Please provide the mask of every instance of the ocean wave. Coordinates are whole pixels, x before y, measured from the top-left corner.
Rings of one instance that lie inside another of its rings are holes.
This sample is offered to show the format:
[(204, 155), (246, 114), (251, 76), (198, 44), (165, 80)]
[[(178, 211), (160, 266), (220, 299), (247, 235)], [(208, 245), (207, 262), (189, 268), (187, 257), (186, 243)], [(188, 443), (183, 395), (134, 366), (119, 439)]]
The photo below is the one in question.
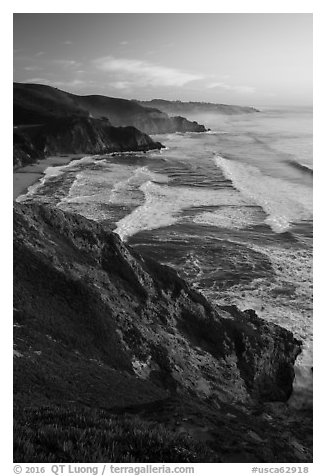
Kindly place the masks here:
[(52, 167), (52, 166), (45, 169), (44, 174), (37, 182), (28, 187), (27, 193), (19, 196), (16, 199), (17, 202), (23, 202), (30, 199), (41, 187), (43, 187), (48, 180), (63, 174), (62, 166), (56, 167)]
[[(313, 362), (313, 330), (312, 326), (313, 312), (313, 269), (312, 250), (302, 249), (283, 249), (270, 246), (266, 247), (254, 245), (251, 248), (269, 257), (272, 264), (275, 274), (274, 282), (264, 283), (260, 283), (260, 287), (258, 293), (262, 296), (265, 307), (261, 317), (274, 322), (292, 331), (300, 339), (304, 342), (303, 352), (298, 358), (297, 364), (310, 367)], [(292, 289), (290, 296), (285, 292)]]
[(227, 131), (221, 131), (210, 130), (203, 132), (208, 135), (218, 135), (231, 134)]
[(74, 159), (66, 165), (62, 166), (62, 168), (68, 169), (72, 168), (81, 164), (88, 164), (92, 163), (97, 160), (102, 156), (98, 155), (91, 155), (89, 156), (85, 156), (79, 159)]
[(219, 155), (215, 154), (214, 160), (216, 165), (228, 179), (232, 181), (233, 186), (252, 204), (258, 205), (263, 209), (267, 216), (265, 221), (275, 233), (282, 233), (288, 230), (293, 222), (312, 219), (312, 197), (311, 190), (307, 187), (281, 179), (274, 177), (265, 175), (256, 167), (225, 158)]
[(18, 202), (23, 202), (32, 198), (35, 194), (41, 188), (50, 180), (61, 175), (65, 172), (78, 166), (84, 164), (88, 164), (93, 162), (100, 156), (95, 155), (93, 156), (86, 156), (79, 159), (75, 159), (71, 160), (68, 164), (64, 165), (54, 166), (50, 166), (45, 169), (41, 178), (35, 183), (28, 187), (27, 193), (19, 196), (16, 200)]
[[(249, 240), (246, 244), (247, 248), (252, 250), (270, 261), (273, 273), (266, 276), (262, 275), (245, 284), (241, 283), (225, 290), (221, 289), (201, 290), (217, 304), (235, 304), (241, 309), (254, 309), (260, 317), (286, 328), (293, 332), (295, 336), (304, 342), (303, 352), (298, 359), (298, 365), (311, 366), (313, 358), (313, 333), (312, 326), (313, 304), (313, 285), (312, 250), (301, 248), (284, 248), (277, 246), (252, 244)], [(236, 243), (243, 246), (243, 241), (229, 240), (230, 243)]]
[(190, 220), (194, 219), (192, 211), (198, 210), (198, 214), (202, 213), (205, 207), (238, 206), (242, 206), (246, 205), (246, 201), (242, 198), (238, 192), (231, 189), (226, 189), (214, 190), (205, 188), (185, 187), (178, 187), (161, 184), (156, 184), (149, 180), (140, 187), (145, 197), (145, 201), (131, 213), (118, 222), (115, 232), (119, 234), (121, 238), (125, 240), (129, 237), (143, 230), (151, 230), (172, 225), (180, 221)]
[(261, 214), (257, 208), (258, 207), (244, 206), (232, 207), (228, 206), (226, 207), (220, 207), (215, 211), (210, 211), (202, 213), (194, 217), (193, 221), (198, 224), (224, 228), (241, 229), (258, 224), (261, 220)]
[(59, 202), (58, 207), (65, 210), (73, 210), (93, 220), (101, 220), (108, 219), (110, 215), (108, 206), (113, 205), (117, 205), (121, 207), (130, 207), (135, 208), (143, 202), (144, 198), (144, 194), (140, 189), (142, 184), (150, 180), (154, 183), (166, 183), (168, 179), (165, 175), (152, 172), (146, 167), (136, 167), (132, 165), (120, 164), (112, 164), (105, 161), (100, 169), (86, 169), (79, 171), (76, 175), (67, 195)]
[(307, 173), (311, 175), (313, 175), (313, 171), (312, 167), (306, 164), (300, 163), (294, 160), (287, 160), (286, 163), (294, 168)]
[(110, 194), (109, 199), (109, 203), (125, 204), (125, 199), (127, 195), (128, 197), (128, 192), (136, 190), (144, 183), (148, 181), (154, 183), (168, 183), (168, 177), (162, 174), (160, 174), (150, 171), (147, 166), (143, 166), (136, 169), (130, 177), (121, 181), (117, 182), (113, 187)]

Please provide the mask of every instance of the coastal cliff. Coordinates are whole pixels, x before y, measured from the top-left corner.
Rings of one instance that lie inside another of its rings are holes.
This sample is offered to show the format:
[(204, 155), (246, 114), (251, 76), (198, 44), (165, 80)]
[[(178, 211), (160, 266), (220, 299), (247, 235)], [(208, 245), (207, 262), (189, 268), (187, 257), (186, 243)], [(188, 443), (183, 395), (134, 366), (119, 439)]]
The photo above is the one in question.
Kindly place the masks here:
[(213, 103), (190, 101), (192, 102), (174, 101), (170, 101), (162, 99), (154, 99), (149, 101), (136, 101), (141, 105), (145, 107), (157, 108), (162, 111), (170, 115), (181, 114), (208, 114), (210, 113), (227, 115), (246, 114), (258, 113), (260, 111), (253, 107)]
[(205, 127), (194, 121), (189, 121), (185, 118), (172, 118), (157, 108), (145, 107), (135, 101), (98, 95), (81, 96), (62, 91), (46, 85), (14, 83), (14, 125), (44, 124), (55, 119), (73, 116), (109, 120), (112, 126), (132, 126), (147, 134), (182, 132), (202, 132), (206, 131)]
[[(179, 435), (182, 428), (183, 448), (188, 448), (188, 453), (178, 453), (180, 441), (169, 447), (169, 461), (235, 461), (237, 452), (244, 461), (291, 461), (293, 455), (301, 461), (309, 461), (310, 455), (288, 424), (286, 437), (282, 415), (274, 416), (270, 401), (283, 406), (291, 394), (294, 375), (293, 365), (301, 347), (291, 332), (261, 319), (251, 310), (242, 312), (235, 307), (214, 307), (171, 269), (141, 255), (122, 242), (118, 236), (103, 226), (86, 218), (34, 203), (14, 205), (14, 301), (15, 311), (14, 384), (17, 424), (25, 428), (27, 423), (41, 425), (50, 419), (49, 406), (64, 415), (64, 422), (76, 418), (89, 407), (114, 414), (137, 414), (145, 426), (162, 421), (166, 424), (169, 439)], [(198, 449), (187, 438), (191, 434), (195, 443), (201, 430), (209, 442), (206, 456), (196, 456)], [(17, 444), (16, 453), (18, 460), (34, 460), (22, 438)], [(43, 461), (52, 461), (44, 440), (42, 444)]]
[(163, 147), (159, 142), (155, 142), (147, 135), (132, 127), (113, 127), (109, 121), (80, 116), (65, 117), (51, 120), (42, 125), (19, 127), (18, 125), (14, 130), (14, 147), (13, 151), (14, 167), (20, 167), (44, 158), (51, 155), (76, 153), (86, 154), (103, 154), (112, 152), (131, 151), (145, 151), (153, 149), (159, 149)]

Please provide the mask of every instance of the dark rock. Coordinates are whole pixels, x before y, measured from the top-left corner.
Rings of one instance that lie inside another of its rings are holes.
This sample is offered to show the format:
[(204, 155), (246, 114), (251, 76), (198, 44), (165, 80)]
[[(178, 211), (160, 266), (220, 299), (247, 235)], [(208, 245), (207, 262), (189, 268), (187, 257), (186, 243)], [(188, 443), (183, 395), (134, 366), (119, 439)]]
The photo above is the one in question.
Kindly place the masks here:
[(14, 223), (14, 273), (15, 307), (21, 316), (19, 324), (30, 326), (76, 350), (119, 371), (126, 371), (131, 378), (141, 378), (152, 387), (161, 388), (163, 392), (183, 392), (228, 402), (237, 402), (280, 400), (285, 401), (291, 393), (294, 374), (293, 365), (301, 345), (289, 331), (258, 318), (253, 311), (240, 312), (237, 308), (215, 308), (178, 276), (174, 270), (143, 257), (121, 242), (118, 236), (96, 223), (79, 216), (36, 204), (24, 205), (15, 204)]
[(147, 134), (181, 132), (201, 132), (206, 130), (204, 126), (199, 125), (184, 118), (171, 118), (165, 113), (156, 108), (144, 107), (136, 102), (125, 99), (108, 97), (99, 95), (81, 96), (65, 92), (47, 85), (14, 83), (14, 125), (43, 124), (54, 119), (76, 116), (81, 117), (89, 117), (109, 121), (112, 126), (133, 126)]
[[(125, 449), (125, 434), (114, 439), (114, 446), (139, 461), (157, 462), (160, 457), (153, 449), (146, 428), (162, 428), (159, 438), (164, 441), (169, 434), (171, 449), (177, 448), (177, 454), (165, 457), (178, 462), (310, 462), (312, 442), (311, 414), (307, 411), (295, 412), (285, 401), (291, 391), (293, 378), (293, 364), (301, 346), (290, 332), (258, 318), (253, 310), (242, 312), (235, 307), (215, 307), (180, 278), (175, 271), (140, 255), (103, 226), (79, 216), (38, 204), (14, 204), (14, 353), (15, 461), (76, 462), (105, 460), (108, 454), (98, 454), (98, 429), (100, 422), (114, 420), (120, 429), (126, 415), (131, 417), (132, 433), (140, 444), (139, 454), (130, 448)], [(69, 453), (56, 452), (53, 448), (67, 447), (67, 434), (74, 438), (80, 434), (87, 452), (82, 454), (76, 449)], [(200, 443), (202, 451), (183, 454), (173, 441), (180, 433), (186, 438), (180, 447), (191, 441)], [(109, 449), (106, 429), (100, 438), (102, 446)], [(118, 453), (114, 453), (112, 461), (120, 461)]]
[(84, 117), (73, 116), (53, 119), (45, 124), (33, 127), (16, 127), (14, 130), (14, 166), (19, 167), (34, 162), (47, 156), (61, 154), (103, 154), (118, 151), (145, 151), (153, 149), (159, 149), (163, 147), (159, 142), (154, 142), (150, 137), (133, 127), (113, 127), (107, 120)]
[(170, 119), (172, 123), (171, 132), (174, 130), (178, 132), (205, 132), (206, 128), (202, 125), (199, 124), (195, 121), (191, 122), (181, 116), (172, 116)]

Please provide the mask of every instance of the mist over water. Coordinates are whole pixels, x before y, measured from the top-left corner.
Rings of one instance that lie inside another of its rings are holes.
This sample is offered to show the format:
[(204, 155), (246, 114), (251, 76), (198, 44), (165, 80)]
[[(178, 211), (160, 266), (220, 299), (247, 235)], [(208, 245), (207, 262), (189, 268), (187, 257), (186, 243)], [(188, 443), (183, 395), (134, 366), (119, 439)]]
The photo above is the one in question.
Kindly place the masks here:
[(37, 200), (54, 203), (61, 209), (75, 211), (95, 220), (103, 221), (125, 240), (144, 253), (174, 267), (196, 287), (217, 304), (236, 304), (240, 309), (253, 308), (262, 317), (292, 330), (304, 343), (304, 352), (299, 358), (300, 371), (298, 375), (300, 385), (310, 385), (310, 369), (312, 362), (312, 190), (313, 171), (312, 150), (312, 114), (308, 109), (279, 110), (273, 109), (251, 114), (231, 115), (188, 115), (190, 119), (206, 124), (211, 128), (211, 132), (159, 135), (154, 138), (166, 145), (168, 149), (141, 154), (126, 154), (89, 158), (50, 170), (40, 183), (18, 200)]

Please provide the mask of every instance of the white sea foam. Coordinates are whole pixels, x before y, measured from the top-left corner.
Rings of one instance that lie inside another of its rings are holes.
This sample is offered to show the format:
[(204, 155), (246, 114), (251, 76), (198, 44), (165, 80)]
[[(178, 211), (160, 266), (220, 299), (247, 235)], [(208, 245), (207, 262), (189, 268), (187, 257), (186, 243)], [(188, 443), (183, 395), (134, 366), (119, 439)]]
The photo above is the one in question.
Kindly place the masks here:
[(128, 192), (134, 191), (139, 188), (142, 184), (148, 181), (159, 183), (165, 183), (168, 181), (168, 177), (162, 174), (155, 173), (151, 171), (145, 166), (136, 169), (132, 175), (128, 178), (118, 182), (113, 187), (110, 194), (109, 198), (109, 202), (113, 203), (122, 204), (126, 204), (126, 198), (128, 198)]
[(267, 215), (265, 222), (271, 227), (274, 232), (281, 233), (289, 229), (292, 222), (296, 222), (300, 220), (308, 220), (312, 218), (312, 196), (310, 188), (292, 182), (269, 176), (263, 174), (257, 167), (226, 159), (216, 154), (214, 159), (217, 167), (221, 169), (226, 178), (230, 179), (234, 185), (248, 201), (261, 207)]
[(27, 193), (19, 196), (16, 199), (17, 202), (23, 202), (27, 200), (32, 197), (35, 193), (37, 191), (50, 179), (54, 177), (56, 177), (62, 174), (63, 172), (62, 167), (51, 167), (53, 166), (49, 167), (44, 171), (44, 175), (41, 177), (39, 181), (28, 187)]
[(19, 196), (16, 200), (18, 202), (23, 202), (29, 199), (52, 178), (57, 177), (61, 175), (68, 170), (74, 168), (79, 165), (84, 164), (91, 163), (95, 161), (99, 156), (86, 156), (79, 159), (73, 160), (65, 165), (54, 166), (50, 166), (45, 169), (42, 177), (35, 183), (28, 187), (27, 193)]
[(206, 131), (205, 134), (210, 135), (217, 135), (228, 134), (230, 133), (226, 131), (222, 131), (208, 130), (210, 131)]
[(90, 156), (85, 156), (79, 159), (75, 159), (70, 162), (66, 165), (62, 166), (62, 168), (67, 169), (75, 167), (76, 165), (92, 163), (97, 160), (102, 156), (96, 155), (92, 155)]
[(204, 225), (209, 225), (218, 227), (238, 229), (242, 229), (248, 226), (258, 224), (261, 218), (261, 215), (256, 208), (252, 207), (238, 206), (240, 207), (222, 207), (213, 212), (205, 212), (201, 214), (195, 216), (193, 220), (196, 223)]
[(66, 197), (61, 200), (57, 207), (65, 210), (74, 209), (88, 218), (96, 220), (102, 220), (107, 218), (103, 209), (103, 205), (134, 206), (143, 202), (143, 194), (140, 190), (141, 185), (149, 180), (160, 183), (164, 183), (168, 180), (165, 175), (152, 172), (146, 167), (136, 167), (132, 165), (113, 164), (103, 163), (104, 167), (99, 170), (83, 170), (77, 173), (74, 181)]
[(151, 230), (171, 225), (185, 218), (183, 210), (195, 207), (208, 206), (221, 207), (213, 211), (203, 211), (191, 219), (196, 223), (222, 227), (241, 228), (258, 223), (262, 217), (254, 206), (260, 207), (268, 217), (264, 220), (277, 233), (286, 231), (290, 226), (291, 222), (301, 219), (310, 219), (312, 212), (312, 200), (309, 190), (295, 184), (277, 178), (265, 176), (256, 167), (240, 164), (216, 155), (215, 162), (222, 171), (226, 178), (230, 179), (237, 190), (227, 189), (218, 190), (167, 186), (161, 186), (153, 183), (149, 180), (141, 185), (140, 190), (145, 194), (145, 202), (117, 223), (116, 231), (123, 240), (143, 230)]
[[(253, 244), (248, 242), (245, 246), (267, 257), (273, 266), (274, 275), (255, 279), (249, 283), (236, 285), (224, 292), (220, 288), (217, 299), (215, 295), (210, 297), (218, 304), (235, 304), (242, 310), (250, 308), (255, 309), (260, 317), (280, 325), (288, 329), (304, 342), (304, 350), (298, 359), (298, 364), (310, 367), (312, 363), (312, 322), (313, 294), (312, 251), (308, 249), (287, 249), (277, 246), (268, 246)], [(229, 240), (237, 243), (237, 241)]]
[(191, 187), (176, 187), (172, 186), (155, 184), (152, 181), (148, 181), (139, 188), (145, 194), (145, 202), (131, 213), (118, 222), (116, 231), (123, 240), (143, 230), (152, 230), (171, 225), (181, 220), (185, 220), (185, 215), (182, 211), (196, 207), (215, 206), (227, 206), (231, 205), (236, 206), (246, 205), (245, 200), (241, 198), (239, 193), (231, 189), (224, 189), (216, 190)]

